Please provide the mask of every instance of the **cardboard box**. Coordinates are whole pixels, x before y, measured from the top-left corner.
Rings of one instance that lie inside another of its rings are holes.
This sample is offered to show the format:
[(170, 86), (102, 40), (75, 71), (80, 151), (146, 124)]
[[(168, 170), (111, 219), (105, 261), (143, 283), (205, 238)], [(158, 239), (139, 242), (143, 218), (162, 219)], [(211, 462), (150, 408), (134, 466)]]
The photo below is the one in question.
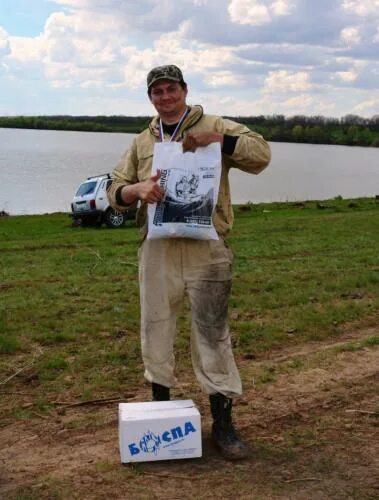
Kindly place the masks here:
[(121, 459), (122, 463), (202, 457), (201, 424), (200, 415), (192, 400), (133, 403), (119, 403), (119, 442)]

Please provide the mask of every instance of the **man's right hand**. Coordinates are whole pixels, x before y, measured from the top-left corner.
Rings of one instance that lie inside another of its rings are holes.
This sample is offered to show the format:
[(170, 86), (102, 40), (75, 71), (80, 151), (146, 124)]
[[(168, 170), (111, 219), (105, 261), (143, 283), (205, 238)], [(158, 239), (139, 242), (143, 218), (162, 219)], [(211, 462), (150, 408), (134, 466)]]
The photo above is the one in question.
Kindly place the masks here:
[(162, 173), (158, 170), (156, 174), (152, 176), (148, 180), (139, 182), (135, 184), (127, 185), (122, 188), (121, 194), (123, 199), (126, 204), (130, 204), (135, 202), (138, 199), (142, 200), (148, 203), (153, 203), (158, 202), (162, 200), (165, 194), (164, 189), (158, 184), (161, 174)]
[(158, 184), (161, 174), (159, 169), (156, 174), (150, 177), (150, 179), (141, 182), (135, 185), (136, 190), (138, 198), (149, 203), (155, 203), (161, 201), (164, 196), (165, 192), (163, 188)]

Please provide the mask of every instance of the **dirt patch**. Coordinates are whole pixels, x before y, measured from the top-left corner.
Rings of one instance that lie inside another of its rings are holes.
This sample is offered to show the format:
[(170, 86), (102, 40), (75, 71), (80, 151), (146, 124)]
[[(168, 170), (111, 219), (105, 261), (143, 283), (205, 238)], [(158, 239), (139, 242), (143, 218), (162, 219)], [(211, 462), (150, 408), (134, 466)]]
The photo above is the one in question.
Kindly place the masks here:
[[(257, 363), (269, 360), (277, 362), (282, 362), (295, 357), (307, 356), (308, 355), (339, 347), (344, 345), (348, 342), (359, 341), (369, 337), (378, 335), (379, 330), (379, 326), (369, 326), (366, 328), (355, 328), (354, 325), (349, 328), (344, 325), (344, 331), (334, 338), (328, 338), (327, 340), (319, 341), (311, 341), (304, 343), (282, 348), (278, 350), (273, 350), (262, 353), (255, 357)], [(376, 314), (371, 320), (375, 323), (379, 322), (379, 318)], [(289, 335), (295, 336), (294, 334), (290, 333)], [(370, 321), (369, 317), (366, 321)]]
[[(326, 359), (321, 355), (317, 365), (307, 363), (308, 358), (347, 341), (361, 339), (362, 331), (335, 342), (302, 345), (270, 356), (270, 362), (283, 363), (300, 355), (305, 359), (300, 368), (276, 374), (275, 380), (259, 386), (250, 378), (250, 367), (256, 361), (244, 361), (241, 366), (244, 377), (245, 394), (236, 401), (235, 420), (242, 436), (252, 448), (249, 460), (235, 464), (222, 461), (209, 442), (210, 419), (207, 398), (193, 391), (193, 382), (184, 380), (173, 396), (188, 392), (196, 400), (203, 417), (204, 457), (196, 460), (124, 465), (119, 464), (117, 425), (117, 406), (67, 408), (64, 413), (53, 412), (50, 416), (12, 423), (0, 429), (0, 494), (5, 498), (61, 498), (98, 499), (111, 497), (117, 499), (131, 498), (152, 499), (156, 498), (293, 499), (375, 499), (379, 495), (378, 383), (379, 350), (375, 347), (363, 348), (353, 352), (336, 350)], [(147, 387), (142, 387), (135, 400), (147, 400), (150, 395)], [(374, 328), (364, 331), (365, 337), (374, 334)]]
[(55, 244), (33, 245), (26, 245), (18, 247), (10, 248), (0, 248), (1, 252), (13, 253), (16, 252), (26, 252), (24, 251), (31, 252), (44, 250), (51, 251), (49, 250), (72, 249), (84, 249), (91, 248), (93, 245), (88, 245), (82, 246), (75, 244), (63, 244), (65, 243), (60, 244)]
[(42, 280), (34, 279), (36, 280), (20, 280), (16, 282), (12, 283), (0, 283), (0, 292), (2, 291), (6, 291), (13, 288), (22, 287), (34, 287), (38, 284), (43, 283), (43, 284), (50, 283), (59, 283), (63, 282), (63, 278), (59, 278), (47, 277)]

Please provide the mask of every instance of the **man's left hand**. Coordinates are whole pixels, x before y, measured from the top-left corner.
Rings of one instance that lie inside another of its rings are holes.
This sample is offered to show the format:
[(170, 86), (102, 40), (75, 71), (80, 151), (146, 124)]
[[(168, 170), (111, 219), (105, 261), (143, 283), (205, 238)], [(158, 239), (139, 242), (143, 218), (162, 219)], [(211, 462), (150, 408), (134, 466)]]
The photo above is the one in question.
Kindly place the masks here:
[(220, 142), (222, 148), (223, 142), (223, 138), (224, 138), (223, 134), (215, 132), (200, 132), (196, 133), (191, 133), (186, 136), (182, 143), (183, 151), (184, 152), (188, 151), (195, 152), (198, 147), (204, 147), (214, 142)]

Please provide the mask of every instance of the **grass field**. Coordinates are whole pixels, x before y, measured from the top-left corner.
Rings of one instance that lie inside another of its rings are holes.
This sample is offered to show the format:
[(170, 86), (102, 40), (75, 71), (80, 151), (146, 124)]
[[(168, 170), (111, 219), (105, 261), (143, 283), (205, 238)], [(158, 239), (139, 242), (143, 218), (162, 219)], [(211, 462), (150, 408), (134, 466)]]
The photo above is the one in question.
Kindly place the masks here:
[[(344, 372), (342, 401), (352, 401), (350, 390), (371, 404), (364, 416), (370, 437), (379, 407), (371, 405), (375, 389), (372, 369), (377, 364), (379, 285), (379, 203), (373, 198), (349, 200), (336, 199), (320, 202), (248, 205), (235, 207), (235, 226), (229, 240), (235, 254), (233, 291), (229, 311), (234, 347), (246, 390), (236, 410), (245, 436), (255, 448), (255, 457), (243, 465), (226, 465), (210, 450), (200, 464), (179, 462), (153, 469), (150, 464), (126, 468), (118, 465), (115, 436), (117, 400), (142, 400), (149, 397), (149, 389), (143, 381), (139, 344), (139, 309), (137, 251), (139, 236), (138, 229), (131, 225), (118, 230), (72, 227), (68, 214), (0, 217), (0, 439), (7, 443), (0, 454), (0, 463), (13, 463), (14, 470), (6, 466), (0, 477), (0, 489), (10, 498), (104, 498), (110, 494), (117, 498), (130, 498), (116, 493), (120, 481), (127, 481), (135, 498), (161, 498), (158, 494), (143, 490), (143, 483), (157, 475), (162, 492), (164, 478), (163, 471), (169, 470), (166, 498), (188, 498), (174, 486), (175, 477), (186, 476), (190, 498), (336, 498), (337, 485), (350, 495), (339, 498), (374, 498), (374, 488), (370, 482), (363, 484), (361, 471), (334, 482), (329, 479), (339, 470), (333, 464), (336, 450), (321, 457), (318, 465), (298, 481), (290, 474), (301, 467), (296, 451), (302, 450), (305, 458), (311, 446), (326, 448), (305, 405), (293, 409), (280, 390), (290, 383), (297, 387), (310, 387), (310, 380), (298, 377), (313, 373), (312, 383), (321, 383), (326, 372), (336, 379)], [(108, 439), (99, 439), (106, 447), (86, 470), (88, 481), (82, 482), (74, 472), (62, 474), (35, 459), (22, 464), (22, 454), (9, 437), (14, 432), (27, 435), (32, 427), (34, 436), (74, 433), (79, 442), (91, 446), (90, 432), (107, 432)], [(192, 375), (189, 351), (189, 323), (186, 303), (179, 319), (176, 348), (179, 384), (174, 396), (193, 398), (207, 416), (206, 400), (200, 395)], [(289, 415), (289, 425), (267, 429), (258, 425), (265, 420), (271, 403), (263, 400), (271, 392), (275, 401), (282, 401), (282, 411), (273, 406), (271, 411)], [(266, 481), (260, 471), (272, 466), (280, 476)], [(204, 492), (204, 483), (192, 482), (190, 470), (204, 481), (209, 477), (211, 490)], [(333, 410), (327, 427), (336, 426), (342, 416)], [(307, 414), (306, 423), (292, 420), (298, 412)], [(227, 484), (219, 479), (227, 474), (231, 487), (229, 497)], [(102, 480), (98, 489), (93, 487), (93, 478)], [(262, 420), (254, 420), (251, 414), (260, 415)]]

